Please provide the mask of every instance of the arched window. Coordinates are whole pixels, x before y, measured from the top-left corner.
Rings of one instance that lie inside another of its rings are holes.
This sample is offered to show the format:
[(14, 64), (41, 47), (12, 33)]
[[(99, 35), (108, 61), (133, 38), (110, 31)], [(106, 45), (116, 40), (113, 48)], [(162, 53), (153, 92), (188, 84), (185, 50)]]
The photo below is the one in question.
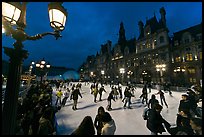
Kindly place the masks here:
[(160, 36), (160, 43), (164, 43), (164, 37), (162, 36)]

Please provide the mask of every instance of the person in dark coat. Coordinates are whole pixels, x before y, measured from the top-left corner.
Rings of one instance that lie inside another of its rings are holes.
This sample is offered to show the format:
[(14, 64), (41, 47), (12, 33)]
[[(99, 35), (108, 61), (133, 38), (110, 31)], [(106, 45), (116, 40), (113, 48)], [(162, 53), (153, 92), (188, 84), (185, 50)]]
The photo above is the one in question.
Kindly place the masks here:
[(151, 131), (151, 135), (158, 135), (158, 133), (162, 134), (162, 132), (166, 132), (166, 130), (165, 130), (163, 125), (162, 124), (162, 123), (166, 124), (164, 125), (169, 128), (170, 126), (170, 124), (162, 117), (160, 113), (161, 113), (163, 107), (159, 104), (156, 104), (154, 108), (149, 110), (147, 121), (147, 125), (146, 123), (147, 128)]
[(164, 93), (161, 89), (154, 95), (158, 95), (159, 93), (160, 97), (161, 104), (163, 107), (163, 101), (168, 109), (168, 106), (165, 99)]
[(90, 136), (95, 135), (95, 131), (93, 123), (91, 116), (85, 116), (83, 120), (75, 131), (72, 132), (71, 135), (84, 135), (87, 136), (85, 135)]
[(192, 112), (195, 113), (192, 115), (197, 115), (198, 117), (202, 117), (201, 116), (196, 109), (198, 105), (197, 106), (198, 100), (196, 100), (196, 94), (192, 89), (188, 89), (187, 94), (188, 94), (188, 98)]
[(76, 88), (76, 90), (75, 88), (71, 94), (70, 100), (74, 99), (72, 100), (74, 101), (72, 109), (75, 110), (77, 110), (77, 105), (78, 97), (79, 95), (82, 99), (82, 96), (79, 90), (79, 87)]
[(95, 118), (94, 123), (94, 125), (97, 131), (97, 135), (101, 135), (101, 130), (103, 126), (102, 120), (102, 116), (104, 112), (105, 114), (105, 111), (103, 107), (101, 105), (98, 109), (98, 113)]
[(120, 94), (120, 99), (122, 99), (122, 87), (120, 86), (118, 86), (119, 96)]
[(177, 119), (176, 120), (177, 126), (181, 126), (181, 120), (183, 116), (181, 116), (185, 114), (187, 118), (188, 116), (190, 118), (191, 117), (190, 110), (190, 103), (188, 99), (188, 95), (187, 94), (183, 94), (182, 93), (181, 98), (178, 109)]
[(125, 99), (124, 97), (125, 101), (123, 108), (126, 108), (126, 104), (128, 103), (128, 107), (130, 110), (131, 107), (130, 106), (131, 102), (130, 104), (131, 100), (131, 97), (135, 96), (130, 92), (130, 88), (128, 87), (127, 86), (124, 93)]
[(108, 99), (107, 97), (108, 104), (106, 109), (109, 111), (112, 110), (111, 105), (111, 100), (112, 100), (116, 101), (115, 100), (113, 96), (113, 95), (114, 94), (112, 90), (109, 94)]
[(106, 92), (106, 89), (105, 91), (104, 86), (101, 86), (99, 90), (99, 96), (100, 94), (99, 101), (102, 101), (102, 95), (103, 91)]
[(148, 100), (147, 86), (147, 84), (145, 84), (142, 90), (142, 94), (141, 94), (140, 98), (142, 98), (142, 102), (144, 105), (144, 99), (146, 102), (147, 105), (149, 103), (147, 102)]
[(159, 101), (157, 100), (155, 95), (153, 94), (152, 94), (151, 98), (148, 103), (148, 108), (149, 108), (153, 109), (157, 103), (158, 105), (159, 103)]

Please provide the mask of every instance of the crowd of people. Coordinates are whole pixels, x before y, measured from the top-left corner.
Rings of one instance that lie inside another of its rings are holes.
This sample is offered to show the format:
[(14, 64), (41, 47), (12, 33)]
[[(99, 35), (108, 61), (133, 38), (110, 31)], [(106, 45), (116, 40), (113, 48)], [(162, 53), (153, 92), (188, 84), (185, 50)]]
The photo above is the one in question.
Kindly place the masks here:
[[(55, 115), (61, 108), (66, 106), (67, 100), (73, 100), (73, 104), (72, 108), (75, 112), (77, 109), (78, 98), (83, 97), (81, 93), (82, 84), (80, 82), (76, 84), (71, 83), (62, 81), (46, 81), (42, 83), (36, 83), (32, 85), (25, 98), (22, 100), (19, 99), (18, 106), (18, 118), (17, 134), (32, 135), (56, 135), (56, 120)], [(178, 112), (176, 120), (176, 127), (173, 127), (162, 117), (161, 112), (163, 108), (163, 103), (168, 108), (164, 93), (167, 90), (172, 97), (172, 93), (169, 88), (164, 89), (159, 88), (157, 93), (153, 94), (151, 92), (151, 86), (147, 82), (142, 89), (142, 92), (139, 98), (142, 104), (146, 103), (147, 108), (149, 108), (148, 113), (146, 124), (152, 135), (162, 134), (162, 132), (168, 132), (172, 135), (178, 135), (182, 134), (187, 135), (198, 135), (202, 134), (202, 113), (197, 110), (197, 104), (200, 99), (202, 99), (202, 94), (201, 90), (197, 87), (192, 87), (187, 90), (186, 94), (182, 94), (181, 99), (179, 103)], [(107, 107), (100, 106), (98, 109), (98, 113), (93, 122), (91, 116), (85, 116), (78, 128), (73, 131), (70, 135), (114, 135), (116, 128), (117, 123), (113, 119), (108, 111), (112, 111), (112, 100), (115, 101), (119, 100), (123, 102), (123, 108), (132, 109), (131, 104), (131, 98), (135, 96), (135, 92), (137, 92), (137, 88), (135, 86), (131, 85), (126, 86), (124, 92), (121, 85), (111, 85), (110, 92), (105, 89), (103, 84), (97, 83), (92, 83), (90, 86), (90, 94), (93, 95), (93, 102), (96, 103), (102, 101), (107, 100)], [(56, 91), (56, 99), (54, 104), (52, 99), (53, 95), (53, 89), (57, 90)], [(108, 93), (107, 98), (103, 98), (103, 92)], [(160, 101), (156, 100), (156, 95), (160, 95)], [(148, 94), (152, 94), (149, 100), (148, 98)], [(95, 130), (97, 131), (95, 134)]]

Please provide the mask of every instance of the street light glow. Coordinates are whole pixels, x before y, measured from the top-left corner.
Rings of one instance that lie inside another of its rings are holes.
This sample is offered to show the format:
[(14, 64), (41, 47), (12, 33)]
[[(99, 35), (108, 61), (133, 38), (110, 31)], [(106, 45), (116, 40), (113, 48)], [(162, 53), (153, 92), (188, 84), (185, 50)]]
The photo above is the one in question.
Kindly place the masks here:
[(123, 74), (125, 73), (125, 69), (124, 68), (120, 68), (120, 73)]

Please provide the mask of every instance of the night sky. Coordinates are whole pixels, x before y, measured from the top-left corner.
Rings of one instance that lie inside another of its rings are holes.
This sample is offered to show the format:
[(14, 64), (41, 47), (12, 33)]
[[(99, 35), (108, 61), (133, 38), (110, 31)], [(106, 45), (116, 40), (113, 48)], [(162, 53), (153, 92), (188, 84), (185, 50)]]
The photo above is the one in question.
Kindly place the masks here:
[[(101, 45), (106, 43), (108, 39), (111, 40), (113, 45), (117, 43), (120, 23), (123, 20), (127, 40), (128, 40), (134, 37), (138, 38), (139, 32), (138, 22), (141, 20), (145, 26), (146, 18), (149, 19), (153, 17), (155, 12), (155, 14), (158, 21), (161, 17), (159, 11), (161, 7), (164, 7), (166, 11), (166, 16), (167, 26), (169, 29), (169, 34), (172, 35), (173, 33), (198, 24), (202, 22), (202, 2), (64, 2), (63, 5), (68, 11), (68, 16), (65, 29), (61, 34), (63, 36), (57, 40), (52, 35), (46, 36), (42, 39), (35, 41), (24, 41), (24, 49), (28, 50), (29, 54), (28, 58), (24, 60), (24, 65), (28, 65), (32, 61), (38, 61), (45, 57), (45, 60), (50, 62), (51, 66), (58, 66), (78, 69), (78, 68), (86, 59), (90, 55), (95, 55), (97, 51), (99, 52)], [(29, 2), (27, 5), (26, 22), (27, 20), (26, 33), (29, 35), (35, 35), (39, 33), (49, 32), (53, 31), (49, 24), (48, 9), (48, 2)], [(15, 40), (3, 34), (2, 39), (2, 46), (11, 47)], [(2, 48), (2, 59), (6, 60), (10, 59), (3, 53), (3, 48)]]

